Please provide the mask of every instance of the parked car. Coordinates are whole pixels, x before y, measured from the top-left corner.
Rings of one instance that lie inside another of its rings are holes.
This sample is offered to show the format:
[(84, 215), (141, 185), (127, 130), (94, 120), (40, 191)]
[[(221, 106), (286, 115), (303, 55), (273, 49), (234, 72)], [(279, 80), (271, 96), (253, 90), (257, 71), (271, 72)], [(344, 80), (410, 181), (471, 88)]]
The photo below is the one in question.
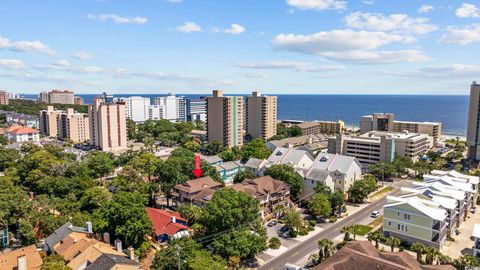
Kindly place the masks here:
[(276, 225), (277, 225), (278, 222), (274, 220), (273, 220), (267, 223), (268, 228), (269, 227), (272, 227)]
[(473, 214), (475, 214), (476, 210), (476, 207), (474, 207), (470, 209), (470, 212)]
[(381, 215), (380, 211), (374, 211), (371, 213), (371, 217), (374, 218), (376, 218), (380, 216)]
[(280, 234), (282, 234), (288, 232), (289, 230), (288, 226), (283, 226), (276, 231)]
[(296, 265), (287, 263), (287, 264), (284, 265), (283, 270), (302, 270), (305, 268)]

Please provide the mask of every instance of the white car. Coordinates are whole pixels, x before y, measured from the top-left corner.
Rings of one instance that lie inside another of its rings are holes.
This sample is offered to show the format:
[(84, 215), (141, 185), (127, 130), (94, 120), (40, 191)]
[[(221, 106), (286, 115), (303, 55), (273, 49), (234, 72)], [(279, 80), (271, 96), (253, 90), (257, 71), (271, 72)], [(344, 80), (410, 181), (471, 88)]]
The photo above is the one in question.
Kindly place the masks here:
[(284, 265), (283, 270), (303, 270), (305, 269), (299, 266), (287, 263), (287, 264)]
[(380, 216), (381, 215), (380, 211), (374, 211), (371, 213), (371, 217), (374, 218), (376, 218)]

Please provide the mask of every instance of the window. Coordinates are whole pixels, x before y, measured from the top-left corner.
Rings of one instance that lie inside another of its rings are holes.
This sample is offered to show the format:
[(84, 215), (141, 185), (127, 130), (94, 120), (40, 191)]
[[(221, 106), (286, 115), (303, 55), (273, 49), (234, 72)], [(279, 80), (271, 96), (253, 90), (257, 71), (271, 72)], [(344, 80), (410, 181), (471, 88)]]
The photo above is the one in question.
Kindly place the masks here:
[(397, 212), (397, 216), (400, 216), (400, 212)]
[(397, 230), (400, 230), (400, 224), (397, 224)]
[(406, 220), (410, 220), (410, 218), (411, 218), (409, 214), (404, 214), (404, 219)]
[(389, 220), (388, 225), (391, 226), (391, 222)]

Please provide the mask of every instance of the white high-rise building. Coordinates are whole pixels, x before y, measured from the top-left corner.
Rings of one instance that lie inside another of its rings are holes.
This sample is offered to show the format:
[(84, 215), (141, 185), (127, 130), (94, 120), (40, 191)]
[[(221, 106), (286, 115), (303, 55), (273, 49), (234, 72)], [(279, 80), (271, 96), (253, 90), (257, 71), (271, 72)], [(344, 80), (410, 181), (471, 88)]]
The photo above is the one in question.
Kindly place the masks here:
[(125, 106), (126, 114), (127, 119), (131, 119), (135, 122), (143, 122), (149, 119), (149, 114), (150, 98), (146, 98), (138, 96), (131, 96), (133, 97), (123, 98), (118, 99), (124, 102), (125, 102)]
[(177, 97), (171, 93), (167, 96), (159, 97), (154, 98), (154, 105), (163, 106), (163, 119), (165, 119), (176, 122), (179, 121), (184, 121), (185, 117), (185, 101), (184, 97)]

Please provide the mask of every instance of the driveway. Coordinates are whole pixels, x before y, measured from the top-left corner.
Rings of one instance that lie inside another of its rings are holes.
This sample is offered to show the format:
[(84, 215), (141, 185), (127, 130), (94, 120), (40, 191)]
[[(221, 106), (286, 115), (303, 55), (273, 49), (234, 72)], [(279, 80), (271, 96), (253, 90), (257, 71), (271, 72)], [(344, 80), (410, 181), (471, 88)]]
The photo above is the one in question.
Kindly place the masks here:
[(466, 221), (462, 223), (458, 229), (461, 233), (458, 235), (453, 234), (452, 236), (455, 240), (454, 242), (446, 241), (444, 246), (441, 251), (444, 254), (449, 256), (454, 259), (459, 257), (463, 255), (473, 255), (473, 251), (472, 249), (473, 245), (473, 241), (471, 237), (473, 230), (474, 224), (480, 224), (480, 209), (478, 206), (475, 214), (470, 214)]

